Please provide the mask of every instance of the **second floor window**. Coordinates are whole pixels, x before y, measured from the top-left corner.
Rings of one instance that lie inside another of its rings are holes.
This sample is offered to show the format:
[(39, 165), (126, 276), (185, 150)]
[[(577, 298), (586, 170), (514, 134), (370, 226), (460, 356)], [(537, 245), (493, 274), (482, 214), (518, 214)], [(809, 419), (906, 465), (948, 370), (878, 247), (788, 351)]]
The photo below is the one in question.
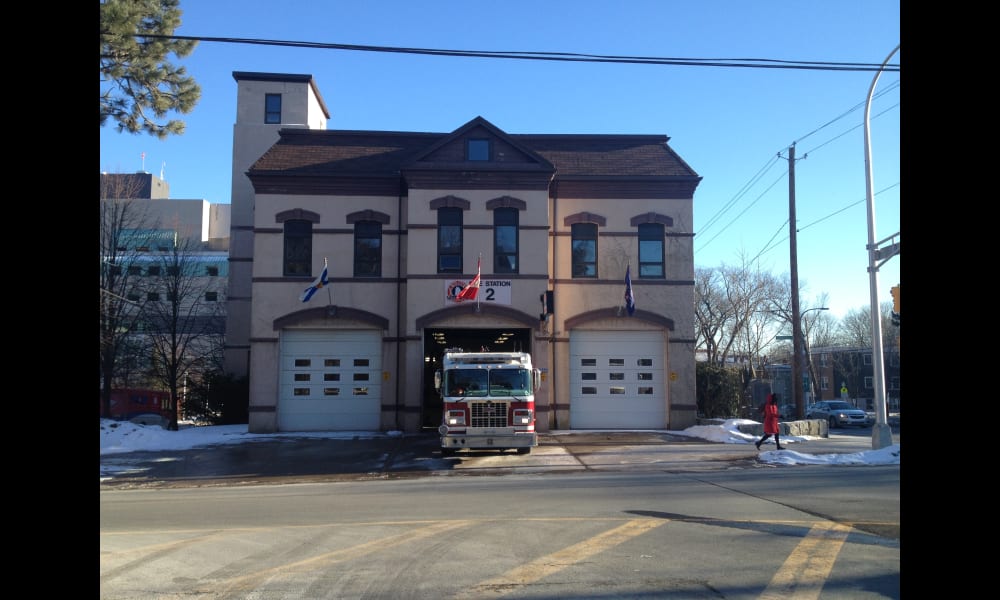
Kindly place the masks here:
[(270, 124), (281, 124), (281, 119), (282, 99), (281, 94), (265, 94), (265, 123)]
[(572, 278), (597, 278), (597, 225), (593, 223), (576, 223), (571, 226), (572, 248)]
[(289, 220), (284, 223), (284, 243), (283, 276), (312, 276), (311, 266), (312, 260), (312, 223), (304, 220)]
[(380, 223), (373, 221), (360, 221), (355, 224), (354, 255), (354, 275), (360, 277), (381, 277), (382, 243), (382, 229)]
[(638, 225), (639, 255), (639, 278), (664, 278), (664, 228), (662, 224), (656, 223), (647, 223)]
[(495, 273), (518, 273), (518, 210), (514, 208), (499, 208), (494, 210), (494, 256), (495, 264), (494, 269)]
[(438, 210), (438, 273), (461, 273), (463, 266), (462, 256), (463, 246), (463, 217), (461, 208), (447, 207)]

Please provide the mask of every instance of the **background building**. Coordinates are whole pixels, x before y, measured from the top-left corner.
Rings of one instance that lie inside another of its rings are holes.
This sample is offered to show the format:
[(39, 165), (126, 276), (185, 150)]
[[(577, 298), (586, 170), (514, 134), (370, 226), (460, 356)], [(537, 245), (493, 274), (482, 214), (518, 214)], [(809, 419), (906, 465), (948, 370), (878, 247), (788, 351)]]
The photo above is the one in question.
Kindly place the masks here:
[(153, 413), (167, 413), (174, 403), (160, 400), (168, 390), (162, 371), (157, 373), (155, 356), (174, 356), (178, 371), (178, 388), (187, 390), (187, 384), (221, 368), (229, 262), (229, 205), (212, 204), (205, 200), (170, 200), (167, 182), (146, 172), (126, 174), (101, 173), (102, 355), (102, 390), (106, 380), (104, 357), (114, 355), (110, 412), (106, 410), (102, 397), (102, 416), (129, 418), (146, 406)]

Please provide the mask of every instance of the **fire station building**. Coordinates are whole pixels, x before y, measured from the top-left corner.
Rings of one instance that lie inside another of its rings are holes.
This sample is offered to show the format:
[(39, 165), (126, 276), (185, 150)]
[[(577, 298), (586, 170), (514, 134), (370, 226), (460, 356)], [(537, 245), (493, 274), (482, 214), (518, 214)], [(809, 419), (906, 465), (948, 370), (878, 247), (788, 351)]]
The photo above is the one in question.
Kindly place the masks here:
[[(672, 150), (665, 135), (618, 135), (509, 133), (482, 116), (460, 123), (450, 132), (362, 131), (328, 128), (330, 113), (311, 75), (234, 71), (238, 97), (234, 132), (225, 370), (249, 379), (249, 431), (419, 431), (440, 425), (441, 402), (432, 382), (445, 348), (530, 352), (545, 381), (536, 395), (537, 429), (682, 429), (695, 424), (693, 196), (701, 177)], [(479, 274), (480, 288), (475, 300), (461, 300), (457, 294)], [(325, 266), (328, 280), (305, 301), (302, 293), (321, 278)], [(627, 271), (636, 307), (630, 314), (625, 302)]]

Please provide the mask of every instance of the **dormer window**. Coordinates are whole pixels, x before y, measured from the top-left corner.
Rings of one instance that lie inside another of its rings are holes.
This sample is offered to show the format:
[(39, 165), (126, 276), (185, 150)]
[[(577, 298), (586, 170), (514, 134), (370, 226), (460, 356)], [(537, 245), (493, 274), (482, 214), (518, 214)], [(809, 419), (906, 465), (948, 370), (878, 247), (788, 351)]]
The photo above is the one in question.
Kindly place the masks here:
[(467, 161), (489, 161), (491, 157), (490, 139), (471, 139), (467, 141)]

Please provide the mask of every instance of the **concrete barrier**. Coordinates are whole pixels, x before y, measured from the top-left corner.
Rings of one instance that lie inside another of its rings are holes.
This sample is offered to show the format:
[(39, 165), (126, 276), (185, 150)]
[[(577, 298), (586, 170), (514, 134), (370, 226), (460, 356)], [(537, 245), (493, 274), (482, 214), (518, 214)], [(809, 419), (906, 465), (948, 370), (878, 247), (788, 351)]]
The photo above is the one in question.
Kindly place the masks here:
[[(820, 419), (796, 420), (795, 421), (779, 422), (779, 435), (788, 436), (807, 436), (829, 438), (829, 432), (827, 420)], [(763, 424), (757, 423), (745, 424), (738, 425), (738, 430), (743, 433), (747, 434), (751, 434), (758, 437), (763, 435)]]
[[(779, 422), (779, 435), (786, 436), (807, 436), (829, 438), (828, 421), (821, 419), (809, 419), (805, 420), (787, 421)], [(758, 423), (738, 424), (737, 429), (742, 433), (759, 437), (763, 435), (763, 423)], [(697, 419), (697, 425), (723, 425), (727, 419)]]

